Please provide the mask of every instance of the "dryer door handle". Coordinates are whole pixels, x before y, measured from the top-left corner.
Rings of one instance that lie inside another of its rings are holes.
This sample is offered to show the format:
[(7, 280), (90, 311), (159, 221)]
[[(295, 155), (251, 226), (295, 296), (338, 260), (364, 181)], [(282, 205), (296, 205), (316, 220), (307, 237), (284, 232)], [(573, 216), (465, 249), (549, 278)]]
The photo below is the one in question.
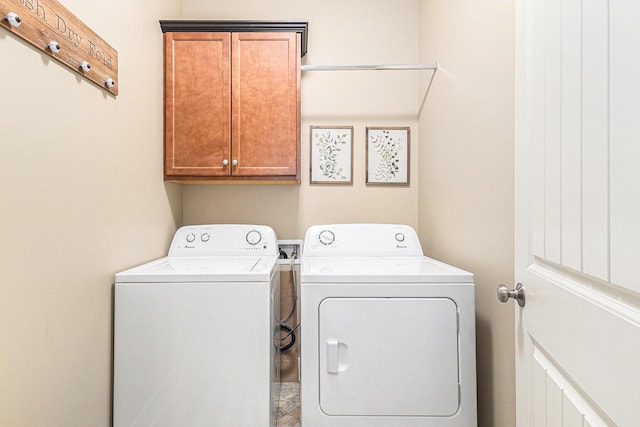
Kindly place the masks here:
[(337, 374), (339, 370), (338, 344), (338, 340), (334, 339), (328, 339), (326, 343), (327, 343), (327, 372), (331, 374)]

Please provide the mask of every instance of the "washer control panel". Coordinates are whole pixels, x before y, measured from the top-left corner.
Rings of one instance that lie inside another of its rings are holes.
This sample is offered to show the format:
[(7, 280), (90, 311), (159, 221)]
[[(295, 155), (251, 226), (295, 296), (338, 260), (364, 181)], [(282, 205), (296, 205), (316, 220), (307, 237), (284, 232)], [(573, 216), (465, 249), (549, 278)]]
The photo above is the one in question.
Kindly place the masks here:
[(175, 234), (169, 250), (169, 256), (207, 256), (278, 255), (277, 239), (274, 230), (267, 226), (259, 225), (213, 224), (205, 225), (184, 226), (177, 230)]
[(416, 232), (411, 226), (391, 224), (330, 224), (313, 226), (308, 229), (305, 236), (303, 248), (303, 256), (355, 256), (423, 256), (423, 252)]

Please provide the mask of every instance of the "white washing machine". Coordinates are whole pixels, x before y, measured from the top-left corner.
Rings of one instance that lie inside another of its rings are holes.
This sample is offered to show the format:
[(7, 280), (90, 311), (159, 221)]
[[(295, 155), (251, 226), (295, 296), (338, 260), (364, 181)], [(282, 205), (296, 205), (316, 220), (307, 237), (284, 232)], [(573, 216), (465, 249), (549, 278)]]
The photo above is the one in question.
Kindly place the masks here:
[(301, 261), (301, 405), (303, 427), (436, 427), (477, 427), (474, 286), (472, 274), (424, 256), (416, 232), (410, 226), (382, 224), (340, 224), (311, 226), (306, 232)]
[(166, 257), (117, 274), (115, 282), (114, 393), (114, 427), (155, 426), (159, 427), (206, 426), (263, 427), (276, 425), (276, 409), (279, 387), (279, 351), (274, 345), (274, 330), (279, 313), (279, 298), (280, 274), (276, 264), (278, 252), (275, 232), (270, 227), (255, 225), (201, 225), (181, 227), (176, 233)]

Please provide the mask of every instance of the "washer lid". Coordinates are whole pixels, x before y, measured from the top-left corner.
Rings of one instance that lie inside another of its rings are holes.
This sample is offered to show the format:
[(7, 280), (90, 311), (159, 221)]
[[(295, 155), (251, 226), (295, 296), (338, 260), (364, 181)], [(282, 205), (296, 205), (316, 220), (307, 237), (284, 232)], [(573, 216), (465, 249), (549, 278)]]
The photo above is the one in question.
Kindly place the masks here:
[(214, 257), (165, 257), (116, 274), (115, 283), (177, 283), (200, 282), (269, 282), (272, 274), (276, 267), (276, 256), (251, 256), (231, 257), (218, 256)]
[(355, 257), (327, 258), (303, 258), (301, 262), (301, 283), (439, 283), (473, 283), (473, 274), (427, 257)]

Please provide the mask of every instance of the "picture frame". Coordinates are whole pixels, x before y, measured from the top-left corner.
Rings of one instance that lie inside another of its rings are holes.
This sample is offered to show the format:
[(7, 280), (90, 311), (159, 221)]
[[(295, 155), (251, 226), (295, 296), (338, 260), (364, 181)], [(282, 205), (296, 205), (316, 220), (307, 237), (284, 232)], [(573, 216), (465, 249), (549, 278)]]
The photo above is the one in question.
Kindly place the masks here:
[(403, 186), (409, 186), (410, 180), (410, 127), (366, 127), (366, 185)]
[(353, 126), (310, 126), (310, 184), (353, 184), (353, 136), (354, 130)]

